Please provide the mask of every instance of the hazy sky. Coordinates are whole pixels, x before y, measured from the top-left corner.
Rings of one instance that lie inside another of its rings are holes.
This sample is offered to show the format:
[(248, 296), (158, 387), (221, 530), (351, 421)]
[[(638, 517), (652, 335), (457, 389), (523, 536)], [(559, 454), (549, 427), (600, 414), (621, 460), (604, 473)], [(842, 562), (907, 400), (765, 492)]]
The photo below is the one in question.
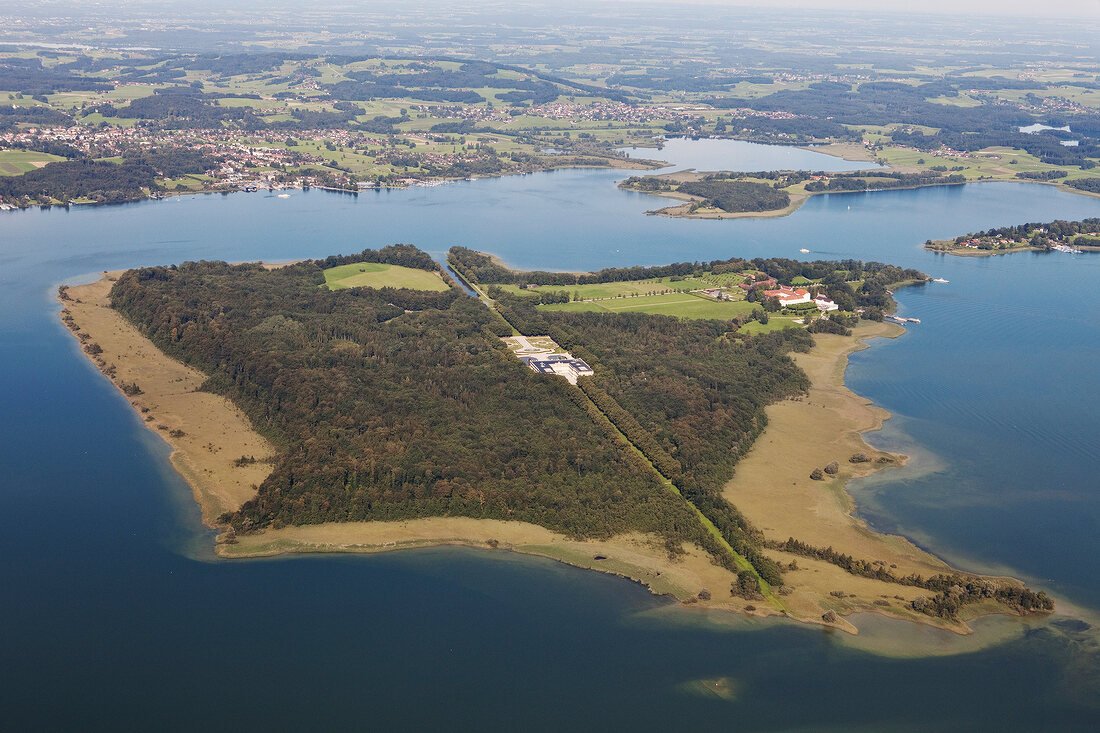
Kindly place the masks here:
[[(902, 12), (997, 15), (998, 14), (1029, 15), (1039, 17), (1062, 16), (1086, 16), (1100, 19), (1100, 0), (659, 0), (664, 3), (671, 2), (702, 3), (718, 5), (773, 6), (826, 10), (831, 9), (847, 9)], [(594, 4), (620, 2), (634, 2), (638, 0), (593, 0)]]

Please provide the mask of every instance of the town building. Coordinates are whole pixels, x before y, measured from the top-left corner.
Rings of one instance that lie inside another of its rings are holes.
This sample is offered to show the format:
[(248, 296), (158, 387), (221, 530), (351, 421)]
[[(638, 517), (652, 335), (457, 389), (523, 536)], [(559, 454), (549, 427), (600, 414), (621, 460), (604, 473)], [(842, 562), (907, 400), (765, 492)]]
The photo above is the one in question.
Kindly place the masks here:
[(811, 299), (809, 291), (804, 289), (793, 289), (782, 285), (777, 289), (764, 291), (765, 297), (773, 298), (777, 298), (782, 306), (787, 306), (802, 303), (809, 303)]

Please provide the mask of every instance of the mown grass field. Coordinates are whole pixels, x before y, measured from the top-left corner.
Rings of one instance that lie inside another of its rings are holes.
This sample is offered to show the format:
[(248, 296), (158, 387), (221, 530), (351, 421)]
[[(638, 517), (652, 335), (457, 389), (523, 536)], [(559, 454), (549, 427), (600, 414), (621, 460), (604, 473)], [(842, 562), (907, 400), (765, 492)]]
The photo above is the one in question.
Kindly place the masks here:
[[(657, 295), (669, 290), (683, 292), (713, 287), (716, 283), (708, 277), (704, 278), (689, 277), (677, 280), (666, 277), (643, 280), (564, 286), (546, 285), (537, 287), (534, 292), (566, 292), (578, 300), (626, 297), (637, 295), (644, 296)], [(514, 285), (499, 285), (503, 290), (516, 294), (529, 294), (533, 292)], [(742, 279), (738, 276), (735, 276), (738, 283)]]
[(0, 175), (19, 175), (51, 162), (63, 160), (63, 157), (40, 152), (23, 150), (5, 150), (0, 152)]
[(592, 311), (622, 313), (637, 312), (675, 316), (684, 318), (730, 319), (750, 312), (759, 305), (745, 301), (715, 301), (684, 293), (673, 293), (661, 295), (633, 297), (603, 301), (540, 305), (540, 309), (550, 311), (569, 311), (573, 312)]
[(355, 287), (367, 287), (380, 288), (384, 287), (403, 288), (418, 290), (445, 291), (449, 287), (438, 273), (388, 264), (372, 263), (354, 263), (328, 269), (324, 271), (327, 286), (332, 290), (337, 290)]

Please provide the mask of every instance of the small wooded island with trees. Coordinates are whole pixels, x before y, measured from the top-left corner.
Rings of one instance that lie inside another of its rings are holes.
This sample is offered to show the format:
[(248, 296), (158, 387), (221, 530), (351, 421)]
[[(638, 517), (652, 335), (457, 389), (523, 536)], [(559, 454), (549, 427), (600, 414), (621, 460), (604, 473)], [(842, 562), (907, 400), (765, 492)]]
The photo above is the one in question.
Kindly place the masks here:
[[(205, 375), (200, 392), (225, 396), (273, 448), (268, 471), (250, 499), (216, 517), (225, 555), (296, 529), (382, 526), (408, 528), (443, 518), (480, 521), (494, 533), (510, 526), (531, 526), (551, 532), (558, 549), (486, 535), (476, 541), (445, 536), (423, 541), (511, 547), (638, 579), (688, 602), (762, 613), (781, 613), (854, 630), (839, 614), (871, 609), (965, 631), (965, 619), (981, 612), (1048, 612), (1053, 602), (1010, 579), (966, 576), (910, 546), (904, 553), (876, 546), (876, 556), (860, 557), (847, 547), (820, 546), (801, 537), (768, 535), (730, 501), (730, 480), (767, 426), (770, 406), (814, 396), (814, 385), (793, 357), (811, 352), (816, 339), (846, 339), (861, 322), (876, 324), (894, 306), (888, 288), (929, 279), (922, 273), (878, 263), (740, 259), (575, 273), (513, 271), (484, 253), (453, 247), (447, 263), (480, 297), (469, 297), (430, 256), (408, 244), (280, 266), (199, 262), (129, 270), (109, 285), (109, 307), (162, 353)], [(127, 375), (122, 349), (105, 350), (86, 326), (91, 286), (61, 289), (62, 317), (89, 355), (154, 426), (155, 389)], [(549, 339), (591, 367), (590, 375), (570, 382), (529, 369), (503, 342), (514, 337)], [(843, 480), (904, 459), (875, 451), (851, 453), (804, 475), (811, 491), (843, 490)], [(605, 309), (599, 301), (653, 301), (655, 311)], [(380, 541), (309, 547), (365, 551), (397, 545)], [(683, 577), (717, 579), (729, 588), (683, 588)], [(826, 592), (812, 583), (846, 582), (860, 582), (858, 590)], [(274, 543), (253, 554), (302, 550), (304, 545)], [(167, 439), (185, 436), (190, 426), (160, 426)], [(643, 294), (661, 288), (692, 307), (682, 312), (663, 294)], [(255, 468), (257, 457), (242, 454), (232, 465)]]

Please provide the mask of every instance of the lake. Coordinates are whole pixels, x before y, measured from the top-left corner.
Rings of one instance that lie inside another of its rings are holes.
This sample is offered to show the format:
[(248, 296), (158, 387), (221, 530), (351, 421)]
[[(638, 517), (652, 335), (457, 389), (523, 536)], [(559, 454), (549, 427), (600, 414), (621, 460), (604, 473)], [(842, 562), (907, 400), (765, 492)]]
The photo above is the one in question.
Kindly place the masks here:
[(778, 170), (803, 170), (835, 172), (871, 169), (883, 167), (873, 162), (849, 161), (804, 147), (769, 145), (736, 140), (710, 139), (669, 138), (663, 141), (662, 149), (638, 147), (621, 148), (629, 157), (665, 161), (678, 169), (693, 168), (700, 171), (724, 171), (747, 172)]
[[(900, 313), (921, 318), (905, 335), (854, 355), (848, 385), (896, 415), (871, 441), (914, 456), (908, 466), (853, 486), (862, 514), (877, 528), (902, 532), (966, 570), (1015, 573), (1091, 620), (1100, 604), (1100, 507), (1095, 412), (1100, 396), (1093, 368), (1100, 357), (1100, 256), (1022, 253), (988, 258), (954, 258), (923, 251), (922, 242), (998, 225), (1100, 215), (1100, 201), (1044, 186), (1004, 183), (815, 197), (785, 218), (700, 221), (644, 216), (659, 200), (615, 188), (624, 171), (564, 170), (551, 173), (346, 196), (310, 190), (281, 199), (263, 193), (182, 197), (120, 206), (58, 208), (0, 214), (0, 542), (1, 701), (6, 729), (155, 730), (568, 729), (918, 730), (1031, 729), (1094, 730), (1100, 718), (1100, 662), (1094, 630), (1066, 615), (1049, 622), (983, 621), (976, 641), (1007, 639), (990, 647), (901, 622), (860, 618), (861, 639), (786, 622), (751, 621), (682, 610), (631, 582), (513, 554), (441, 548), (372, 556), (315, 556), (227, 562), (215, 559), (189, 490), (167, 462), (167, 448), (84, 358), (57, 319), (56, 284), (91, 279), (101, 270), (198, 259), (285, 260), (409, 242), (439, 256), (455, 243), (493, 252), (514, 266), (572, 269), (732, 257), (859, 258), (916, 267), (951, 283), (901, 290)], [(868, 653), (866, 645), (905, 651), (917, 647), (949, 655), (908, 658)], [(748, 167), (786, 167), (779, 149)]]

